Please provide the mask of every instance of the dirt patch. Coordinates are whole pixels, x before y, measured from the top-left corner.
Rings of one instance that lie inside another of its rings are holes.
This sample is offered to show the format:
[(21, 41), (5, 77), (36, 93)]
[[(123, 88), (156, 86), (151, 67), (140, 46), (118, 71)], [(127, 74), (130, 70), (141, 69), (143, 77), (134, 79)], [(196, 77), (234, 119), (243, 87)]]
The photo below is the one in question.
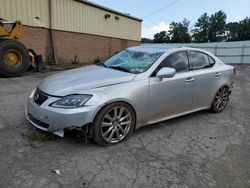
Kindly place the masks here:
[(21, 134), (25, 137), (30, 140), (35, 141), (43, 142), (48, 141), (55, 140), (56, 138), (56, 136), (51, 134), (47, 133), (37, 130), (34, 130)]

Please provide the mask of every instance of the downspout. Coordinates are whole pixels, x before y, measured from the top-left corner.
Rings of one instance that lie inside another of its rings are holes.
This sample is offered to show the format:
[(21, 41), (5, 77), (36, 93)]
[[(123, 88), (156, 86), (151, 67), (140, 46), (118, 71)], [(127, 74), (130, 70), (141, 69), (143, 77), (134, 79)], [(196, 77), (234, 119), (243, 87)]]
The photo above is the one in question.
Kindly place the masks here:
[(52, 29), (52, 0), (48, 0), (49, 16), (49, 37), (50, 39), (52, 52), (53, 60), (55, 63), (56, 64), (58, 64), (57, 57), (56, 59), (56, 54), (54, 44)]

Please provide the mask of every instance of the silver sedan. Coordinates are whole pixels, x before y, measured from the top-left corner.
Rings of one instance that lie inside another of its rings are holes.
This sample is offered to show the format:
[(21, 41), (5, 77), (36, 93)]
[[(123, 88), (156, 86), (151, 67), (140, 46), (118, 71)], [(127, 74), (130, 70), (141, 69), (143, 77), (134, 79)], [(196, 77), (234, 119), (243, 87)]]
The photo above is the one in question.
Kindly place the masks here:
[(76, 128), (84, 130), (88, 130), (88, 134), (98, 145), (107, 146), (119, 143), (131, 135), (134, 130), (143, 126), (201, 110), (210, 109), (214, 112), (219, 112), (223, 111), (229, 100), (229, 96), (234, 81), (235, 69), (231, 66), (227, 65), (210, 53), (199, 49), (180, 47), (173, 47), (161, 45), (154, 45), (150, 46), (141, 46), (129, 48), (113, 56), (101, 64), (88, 66), (60, 73), (47, 78), (31, 93), (28, 100), (26, 117), (34, 126), (42, 130), (63, 136), (66, 129)]

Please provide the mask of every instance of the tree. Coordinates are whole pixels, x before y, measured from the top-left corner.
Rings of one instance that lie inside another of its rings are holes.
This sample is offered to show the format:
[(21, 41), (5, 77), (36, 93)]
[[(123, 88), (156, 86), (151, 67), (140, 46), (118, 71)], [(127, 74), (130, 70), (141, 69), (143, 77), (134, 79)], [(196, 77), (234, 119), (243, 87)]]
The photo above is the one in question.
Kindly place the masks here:
[(250, 40), (250, 17), (246, 17), (245, 19), (239, 22), (239, 29), (240, 27), (239, 32), (239, 40)]
[(192, 32), (193, 32), (193, 36), (194, 42), (218, 42), (224, 40), (226, 37), (226, 18), (227, 18), (226, 14), (221, 10), (209, 16), (205, 13), (200, 17), (199, 18), (195, 24), (195, 27)]
[(216, 12), (210, 16), (206, 13), (205, 13), (200, 16), (195, 24), (195, 28), (191, 31), (192, 33), (192, 37), (191, 39), (189, 28), (190, 22), (186, 18), (181, 22), (172, 22), (170, 25), (170, 30), (167, 32), (163, 31), (154, 35), (154, 43), (170, 43), (168, 42), (176, 43), (188, 43), (192, 41), (200, 43), (212, 42), (231, 41), (237, 41), (250, 40), (250, 17), (246, 17), (246, 18), (238, 22), (234, 22), (226, 23), (227, 15), (221, 10)]
[(227, 41), (237, 41), (239, 40), (240, 24), (237, 22), (231, 22), (226, 25)]
[(226, 19), (227, 17), (225, 13), (221, 10), (211, 15), (210, 19), (209, 19), (210, 21), (208, 33), (208, 36), (209, 42), (219, 42), (225, 39), (226, 23)]
[(153, 42), (156, 43), (169, 43), (170, 41), (170, 39), (166, 31), (162, 31), (160, 32), (155, 34), (154, 37)]
[(246, 17), (246, 18), (239, 22), (231, 22), (227, 24), (227, 41), (237, 41), (250, 40), (250, 18), (248, 17)]
[(171, 36), (171, 42), (174, 43), (187, 43), (191, 42), (191, 38), (189, 32), (189, 27), (190, 21), (189, 21), (186, 19), (182, 20), (184, 21), (178, 23), (176, 22), (172, 22), (170, 25), (169, 35)]
[(153, 43), (153, 40), (148, 38), (142, 38), (141, 41), (141, 43)]
[(193, 31), (192, 29), (194, 41), (200, 43), (204, 42), (204, 43), (209, 41), (208, 37), (208, 33), (210, 25), (210, 17), (206, 14), (208, 13), (204, 13), (204, 14), (200, 16), (195, 24), (195, 28)]

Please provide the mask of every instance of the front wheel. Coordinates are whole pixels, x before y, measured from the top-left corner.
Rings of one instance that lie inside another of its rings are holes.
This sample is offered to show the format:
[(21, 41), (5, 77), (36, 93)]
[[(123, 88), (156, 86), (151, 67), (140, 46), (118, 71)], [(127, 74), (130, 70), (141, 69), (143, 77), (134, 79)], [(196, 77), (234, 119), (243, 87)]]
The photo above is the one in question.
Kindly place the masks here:
[(211, 108), (212, 112), (218, 113), (224, 110), (229, 100), (229, 93), (230, 95), (229, 88), (225, 86), (223, 87), (221, 87), (216, 94), (213, 101)]
[(94, 121), (93, 137), (95, 142), (99, 145), (104, 146), (108, 146), (120, 143), (121, 142), (131, 135), (134, 129), (135, 125), (135, 115), (133, 110), (131, 106), (125, 103), (119, 102), (105, 106), (101, 111), (100, 111)]

